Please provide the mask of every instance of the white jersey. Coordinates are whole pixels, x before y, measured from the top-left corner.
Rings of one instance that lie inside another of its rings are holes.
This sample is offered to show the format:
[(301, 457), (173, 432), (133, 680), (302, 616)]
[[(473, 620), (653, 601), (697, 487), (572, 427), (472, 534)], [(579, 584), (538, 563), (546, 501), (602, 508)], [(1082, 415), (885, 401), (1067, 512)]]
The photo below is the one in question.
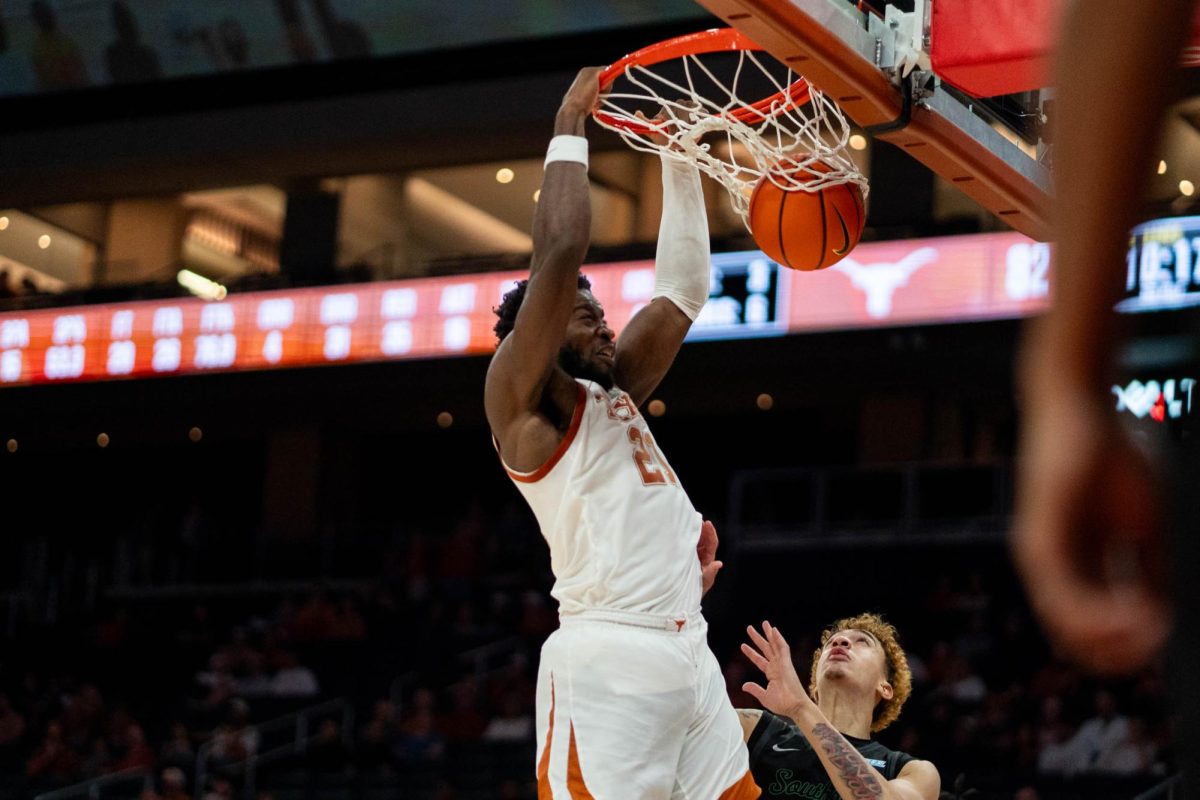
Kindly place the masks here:
[(532, 509), (551, 550), (551, 564), (556, 580), (552, 593), (563, 616), (598, 609), (668, 615), (699, 613), (702, 591), (700, 569), (696, 552), (702, 521), (650, 432), (647, 423), (627, 393), (617, 388), (608, 391), (594, 382), (577, 379), (578, 395), (571, 423), (558, 449), (541, 468), (526, 474), (505, 467)]

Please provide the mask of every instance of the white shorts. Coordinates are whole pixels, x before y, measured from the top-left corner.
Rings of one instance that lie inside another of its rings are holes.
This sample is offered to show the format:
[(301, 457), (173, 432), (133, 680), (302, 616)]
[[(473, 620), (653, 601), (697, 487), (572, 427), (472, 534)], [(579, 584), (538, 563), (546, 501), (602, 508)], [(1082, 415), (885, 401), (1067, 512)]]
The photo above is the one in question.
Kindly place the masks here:
[(727, 696), (721, 671), (706, 642), (707, 627), (702, 616), (667, 617), (606, 611), (593, 611), (562, 618), (562, 625), (543, 645), (537, 685), (538, 800), (751, 800), (761, 794), (750, 775), (742, 728)]

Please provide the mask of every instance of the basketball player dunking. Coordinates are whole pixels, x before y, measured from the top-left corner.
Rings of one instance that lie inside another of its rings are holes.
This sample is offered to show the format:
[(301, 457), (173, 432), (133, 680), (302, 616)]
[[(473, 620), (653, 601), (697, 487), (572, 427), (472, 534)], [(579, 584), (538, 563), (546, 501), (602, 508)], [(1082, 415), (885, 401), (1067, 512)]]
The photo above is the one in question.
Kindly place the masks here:
[(711, 580), (720, 562), (710, 562), (703, 575), (696, 548), (715, 539), (715, 531), (697, 513), (638, 410), (663, 377), (708, 296), (710, 267), (706, 216), (697, 170), (668, 159), (663, 164), (664, 195), (653, 300), (633, 317), (617, 342), (580, 268), (589, 242), (590, 208), (584, 123), (598, 100), (598, 68), (581, 70), (558, 110), (533, 228), (534, 248), (529, 278), (502, 299), (496, 330), (500, 342), (489, 369), (484, 392), (487, 417), (504, 467), (532, 508), (550, 547), (561, 625), (542, 647), (537, 690), (538, 798), (733, 800), (760, 796), (750, 774), (738, 718), (727, 698), (718, 664), (708, 648), (700, 604), (703, 583)]
[(751, 769), (765, 797), (797, 796), (821, 800), (879, 798), (883, 800), (937, 800), (941, 782), (934, 764), (886, 747), (869, 737), (895, 720), (911, 691), (911, 674), (894, 627), (873, 613), (839, 620), (821, 634), (821, 647), (814, 653), (810, 675), (811, 697), (802, 688), (786, 641), (778, 630), (765, 621), (761, 634), (752, 627), (746, 629), (754, 645), (742, 644), (743, 651), (768, 679), (766, 688), (750, 682), (743, 687), (768, 710), (739, 709), (750, 754)]

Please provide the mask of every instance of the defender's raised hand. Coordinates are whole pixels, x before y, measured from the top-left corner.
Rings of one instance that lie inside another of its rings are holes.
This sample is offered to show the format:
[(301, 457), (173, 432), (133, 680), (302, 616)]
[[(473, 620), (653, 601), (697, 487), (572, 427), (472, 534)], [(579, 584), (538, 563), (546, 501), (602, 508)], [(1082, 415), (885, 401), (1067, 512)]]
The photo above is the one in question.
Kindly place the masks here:
[(789, 645), (777, 628), (764, 620), (761, 634), (752, 626), (747, 626), (747, 633), (753, 644), (742, 643), (741, 649), (750, 661), (763, 673), (767, 680), (766, 688), (754, 682), (745, 683), (742, 689), (757, 699), (765, 708), (775, 713), (795, 719), (799, 709), (812, 704), (812, 700), (806, 694), (794, 667)]

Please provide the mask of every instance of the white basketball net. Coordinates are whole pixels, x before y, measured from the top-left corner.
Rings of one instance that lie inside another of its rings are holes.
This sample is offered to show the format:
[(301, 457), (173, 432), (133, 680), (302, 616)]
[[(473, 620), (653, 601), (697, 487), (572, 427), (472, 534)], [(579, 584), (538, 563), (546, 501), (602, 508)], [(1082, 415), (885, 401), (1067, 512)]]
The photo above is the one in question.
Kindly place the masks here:
[[(789, 69), (784, 82), (764, 66), (756, 52), (739, 49), (737, 65), (729, 82), (723, 82), (697, 54), (682, 56), (685, 86), (658, 74), (652, 68), (632, 63), (601, 100), (596, 121), (619, 134), (633, 149), (691, 163), (723, 185), (730, 194), (732, 206), (747, 225), (752, 190), (764, 175), (783, 190), (815, 191), (843, 183), (856, 183), (866, 198), (869, 184), (846, 152), (851, 128), (836, 104)], [(780, 94), (768, 106), (757, 108), (739, 97), (739, 85), (757, 68)], [(657, 143), (649, 134), (629, 130), (604, 118), (605, 113), (616, 121), (645, 126), (667, 138)], [(656, 104), (666, 114), (662, 122), (654, 123), (636, 114), (638, 105), (644, 110)], [(796, 103), (788, 89), (797, 81), (808, 88), (808, 102)], [(738, 119), (735, 112), (748, 119)]]

